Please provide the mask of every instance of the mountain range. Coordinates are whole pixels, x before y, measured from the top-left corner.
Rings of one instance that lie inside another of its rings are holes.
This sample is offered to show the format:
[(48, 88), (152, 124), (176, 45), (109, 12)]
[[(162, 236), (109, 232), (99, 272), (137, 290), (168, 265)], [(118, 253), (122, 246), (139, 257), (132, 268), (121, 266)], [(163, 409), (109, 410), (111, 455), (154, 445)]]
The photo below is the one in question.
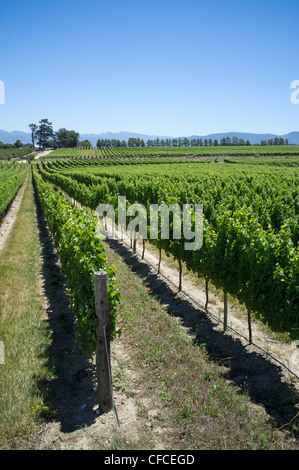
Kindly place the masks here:
[[(127, 141), (130, 137), (143, 139), (146, 143), (147, 140), (153, 140), (157, 138), (162, 139), (185, 138), (186, 136), (189, 140), (194, 139), (205, 139), (220, 140), (225, 137), (236, 137), (245, 141), (249, 140), (252, 145), (259, 144), (263, 140), (275, 139), (273, 138), (278, 137), (289, 140), (289, 144), (299, 145), (299, 132), (295, 131), (284, 135), (280, 135), (268, 133), (264, 134), (235, 132), (219, 133), (204, 135), (176, 136), (170, 136), (152, 135), (123, 131), (118, 133), (107, 132), (96, 134), (80, 134), (80, 141), (89, 140), (93, 147), (95, 147), (98, 139), (116, 139), (121, 141), (123, 140)], [(9, 132), (0, 129), (0, 141), (6, 144), (12, 144), (19, 140), (25, 145), (26, 144), (31, 143), (31, 132), (17, 131), (17, 130)]]

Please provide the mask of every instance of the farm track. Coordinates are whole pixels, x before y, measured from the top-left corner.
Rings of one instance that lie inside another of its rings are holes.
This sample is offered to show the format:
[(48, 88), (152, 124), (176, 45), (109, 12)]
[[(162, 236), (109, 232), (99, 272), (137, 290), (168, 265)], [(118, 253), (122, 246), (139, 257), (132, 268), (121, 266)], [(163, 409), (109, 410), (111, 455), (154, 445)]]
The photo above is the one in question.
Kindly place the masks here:
[(12, 203), (5, 217), (0, 225), (0, 253), (2, 249), (12, 228), (18, 213), (22, 200), (27, 182), (27, 179), (24, 184), (19, 190)]

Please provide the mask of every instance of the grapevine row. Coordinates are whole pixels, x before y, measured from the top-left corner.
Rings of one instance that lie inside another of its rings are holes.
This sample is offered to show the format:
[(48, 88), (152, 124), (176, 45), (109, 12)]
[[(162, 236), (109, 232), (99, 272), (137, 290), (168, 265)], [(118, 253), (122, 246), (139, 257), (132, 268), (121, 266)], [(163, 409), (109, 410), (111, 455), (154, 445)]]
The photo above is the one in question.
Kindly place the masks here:
[(13, 164), (14, 165), (3, 165), (0, 171), (0, 220), (2, 219), (10, 206), (18, 191), (23, 184), (24, 184), (27, 173), (27, 165)]
[(73, 208), (71, 204), (58, 192), (54, 190), (53, 185), (46, 183), (34, 168), (33, 172), (34, 184), (41, 204), (46, 217), (55, 246), (59, 254), (63, 274), (68, 286), (77, 322), (76, 336), (79, 346), (88, 354), (94, 352), (96, 341), (95, 336), (96, 324), (94, 290), (94, 273), (103, 270), (108, 272), (108, 292), (110, 326), (110, 339), (113, 340), (119, 333), (116, 325), (117, 315), (117, 308), (120, 298), (116, 288), (114, 279), (115, 271), (113, 267), (107, 265), (107, 259), (103, 245), (95, 233), (97, 221), (95, 217), (86, 209)]
[(184, 147), (180, 146), (168, 147), (130, 147), (94, 148), (67, 148), (57, 149), (46, 157), (48, 158), (93, 158), (102, 159), (109, 158), (111, 159), (126, 158), (171, 157), (206, 157), (229, 156), (250, 156), (255, 157), (260, 155), (265, 156), (299, 156), (299, 146), (295, 145), (274, 145), (272, 146), (221, 146), (211, 147), (207, 146), (199, 147)]

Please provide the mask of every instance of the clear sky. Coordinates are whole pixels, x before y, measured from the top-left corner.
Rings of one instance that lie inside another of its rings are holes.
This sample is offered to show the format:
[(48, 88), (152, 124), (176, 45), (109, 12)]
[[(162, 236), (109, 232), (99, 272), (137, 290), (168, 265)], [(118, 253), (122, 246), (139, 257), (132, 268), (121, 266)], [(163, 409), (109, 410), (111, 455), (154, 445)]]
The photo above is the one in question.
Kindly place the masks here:
[(0, 79), (5, 85), (5, 104), (0, 104), (0, 129), (29, 131), (28, 125), (47, 117), (53, 124), (54, 130), (64, 127), (83, 133), (117, 132), (122, 131), (174, 136), (206, 135), (217, 132), (248, 132), (285, 134), (299, 129), (299, 106), (291, 103), (291, 82), (299, 79), (299, 0), (221, 0), (81, 0), (8, 0), (3, 0), (0, 5)]

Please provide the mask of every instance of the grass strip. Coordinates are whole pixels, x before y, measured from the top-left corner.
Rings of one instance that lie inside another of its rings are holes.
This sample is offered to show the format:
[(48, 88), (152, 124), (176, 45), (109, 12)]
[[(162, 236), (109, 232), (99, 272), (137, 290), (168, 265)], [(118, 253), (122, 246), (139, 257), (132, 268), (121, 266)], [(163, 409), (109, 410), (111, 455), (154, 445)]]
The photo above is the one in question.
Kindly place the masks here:
[(45, 321), (45, 312), (41, 290), (40, 278), (41, 260), (41, 249), (39, 239), (31, 174), (29, 174), (22, 202), (13, 227), (0, 256), (0, 339), (4, 344), (5, 351), (4, 358), (4, 364), (0, 364), (0, 448), (5, 449), (20, 448), (22, 441), (30, 434), (37, 430), (42, 414), (47, 411), (47, 407), (43, 402), (43, 389), (45, 382), (51, 374), (47, 357), (47, 346), (50, 336), (50, 332)]

